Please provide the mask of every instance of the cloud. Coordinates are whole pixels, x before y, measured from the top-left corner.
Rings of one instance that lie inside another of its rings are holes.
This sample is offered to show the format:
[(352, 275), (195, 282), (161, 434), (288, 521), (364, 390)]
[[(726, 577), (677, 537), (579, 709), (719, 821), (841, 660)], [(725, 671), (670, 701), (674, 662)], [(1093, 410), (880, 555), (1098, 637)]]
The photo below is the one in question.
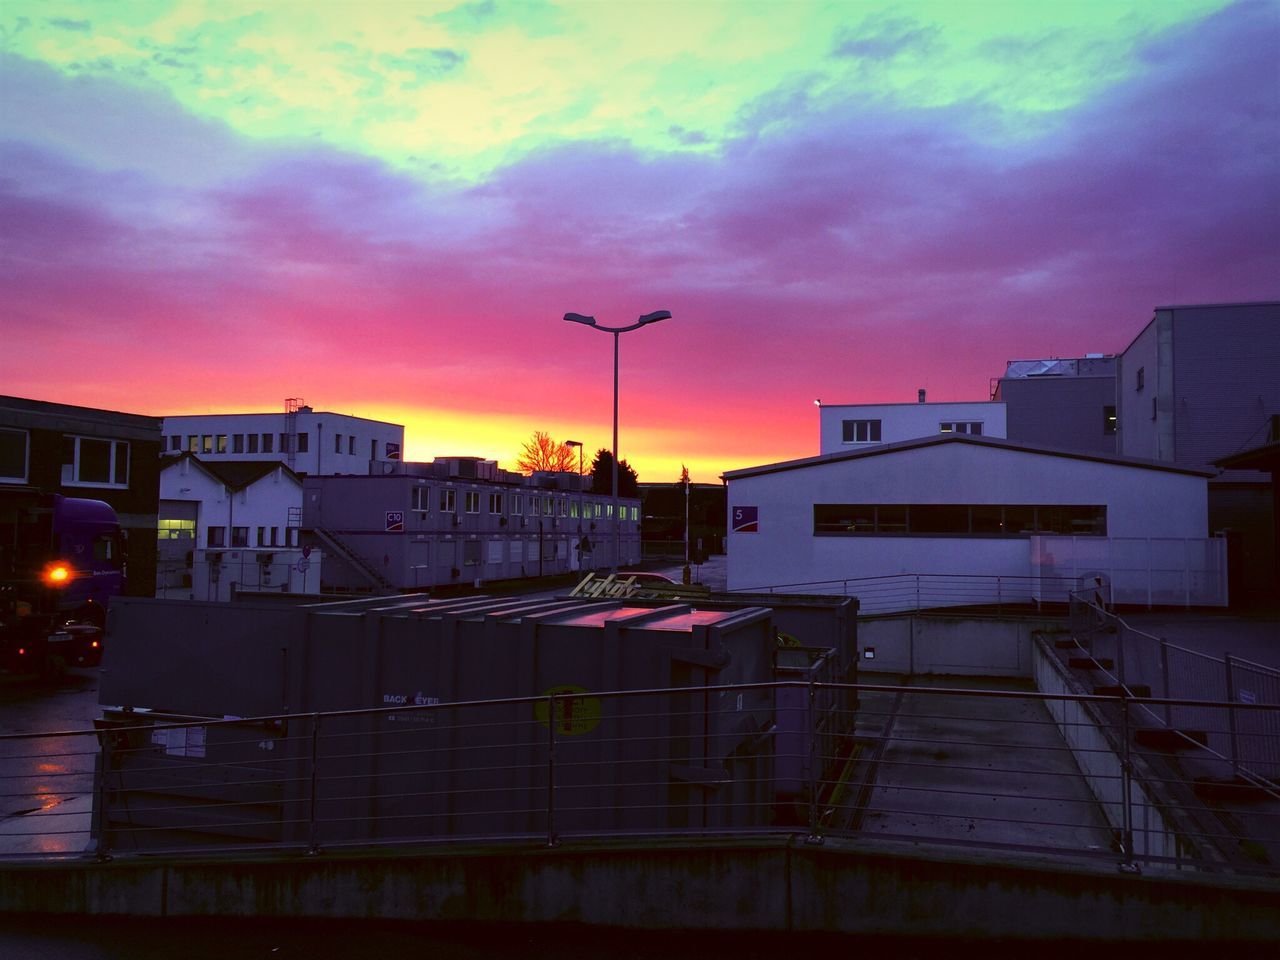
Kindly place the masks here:
[[(1280, 187), (1274, 174), (1280, 126), (1273, 52), (1280, 27), (1270, 4), (1241, 4), (1145, 44), (1138, 73), (1016, 139), (990, 137), (995, 107), (970, 101), (932, 109), (816, 96), (802, 78), (757, 106), (738, 137), (719, 151), (641, 152), (622, 139), (553, 142), (523, 155), (477, 185), (427, 179), (357, 154), (298, 143), (253, 144), (181, 113), (162, 97), (125, 92), (108, 81), (71, 81), (21, 61), (9, 61), (19, 109), (0, 158), (0, 313), (30, 346), (22, 361), (0, 357), (0, 376), (18, 393), (68, 352), (92, 364), (92, 342), (121, 344), (97, 387), (122, 407), (146, 383), (152, 412), (189, 400), (191, 383), (215, 384), (220, 397), (343, 395), (383, 403), (528, 417), (532, 428), (589, 421), (585, 410), (608, 409), (609, 339), (558, 320), (567, 309), (625, 322), (650, 309), (672, 309), (675, 319), (624, 339), (624, 415), (655, 428), (652, 443), (688, 443), (736, 463), (812, 452), (812, 401), (910, 400), (921, 385), (935, 398), (979, 398), (1010, 357), (1122, 350), (1157, 303), (1277, 298), (1280, 258)], [(659, 424), (680, 424), (681, 440), (660, 434)], [(147, 142), (164, 145), (165, 157), (148, 156)]]
[(925, 54), (934, 45), (940, 32), (938, 28), (922, 25), (913, 19), (881, 15), (867, 18), (859, 26), (842, 30), (838, 36), (833, 51), (834, 56), (877, 61), (891, 60), (906, 53)]

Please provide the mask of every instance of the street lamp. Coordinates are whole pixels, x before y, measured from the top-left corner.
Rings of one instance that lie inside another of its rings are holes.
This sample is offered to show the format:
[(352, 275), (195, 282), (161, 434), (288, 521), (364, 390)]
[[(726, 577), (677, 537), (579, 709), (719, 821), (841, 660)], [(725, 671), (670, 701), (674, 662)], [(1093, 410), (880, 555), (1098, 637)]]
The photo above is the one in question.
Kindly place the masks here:
[(613, 406), (612, 487), (614, 546), (612, 561), (612, 572), (617, 574), (620, 548), (620, 522), (618, 496), (618, 409), (619, 337), (623, 333), (638, 329), (649, 324), (671, 318), (672, 314), (666, 310), (659, 310), (640, 316), (635, 323), (622, 327), (606, 327), (598, 324), (594, 317), (570, 312), (564, 315), (563, 320), (585, 325), (602, 332), (612, 334), (614, 339), (614, 375)]
[(581, 442), (573, 440), (566, 440), (563, 445), (571, 448), (576, 447), (579, 451), (579, 476), (583, 476), (583, 445)]

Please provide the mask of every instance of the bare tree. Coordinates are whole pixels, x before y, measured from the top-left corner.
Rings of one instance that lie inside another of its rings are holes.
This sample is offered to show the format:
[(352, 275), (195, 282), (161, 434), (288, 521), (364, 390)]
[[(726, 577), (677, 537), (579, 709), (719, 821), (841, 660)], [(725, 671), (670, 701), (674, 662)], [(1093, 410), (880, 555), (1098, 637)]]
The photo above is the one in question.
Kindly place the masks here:
[(563, 443), (553, 440), (549, 434), (543, 431), (535, 431), (531, 438), (523, 444), (521, 452), (516, 461), (517, 467), (522, 471), (528, 473), (547, 471), (552, 472), (577, 472), (577, 457), (573, 448)]

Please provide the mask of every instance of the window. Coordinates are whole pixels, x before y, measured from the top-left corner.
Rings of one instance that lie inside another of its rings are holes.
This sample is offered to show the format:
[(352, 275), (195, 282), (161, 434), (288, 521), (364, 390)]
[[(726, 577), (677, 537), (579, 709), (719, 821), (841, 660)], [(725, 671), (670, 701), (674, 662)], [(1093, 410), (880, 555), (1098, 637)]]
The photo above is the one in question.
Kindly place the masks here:
[(352, 435), (348, 437), (348, 454), (354, 456), (356, 452), (355, 446), (356, 444), (356, 438)]
[(411, 494), (411, 509), (418, 512), (423, 513), (429, 512), (431, 487), (424, 485), (413, 487)]
[(261, 449), (263, 453), (269, 453), (273, 452), (274, 435), (271, 433), (263, 433), (261, 436)]
[(391, 460), (400, 460), (400, 444), (395, 442), (387, 442), (385, 446), (386, 454), (386, 459)]
[(477, 565), (481, 563), (482, 542), (478, 540), (469, 540), (463, 542), (463, 564), (468, 566), (471, 565)]
[(63, 484), (127, 487), (129, 478), (129, 443), (125, 441), (75, 436), (65, 436), (61, 479)]
[(267, 528), (263, 526), (257, 527), (256, 544), (259, 548), (268, 545), (267, 536)]
[(158, 522), (158, 540), (164, 540), (169, 539), (173, 540), (184, 539), (194, 540), (196, 533), (196, 521), (187, 519), (172, 519), (160, 518)]
[(232, 451), (237, 454), (244, 453), (244, 434), (235, 434), (232, 438)]
[(271, 546), (279, 546), (280, 544), (279, 534), (280, 528), (276, 526), (270, 527), (270, 542)]
[(1157, 419), (1157, 401), (1154, 396), (1151, 401), (1151, 410), (1150, 419), (1153, 420)]
[(222, 526), (211, 526), (207, 528), (207, 547), (213, 548), (215, 547), (220, 548), (225, 546), (225, 536), (226, 528)]
[(543, 514), (546, 516), (552, 516), (554, 512), (554, 501), (552, 497), (545, 497), (543, 500)]
[(181, 435), (169, 436), (169, 449), (172, 450), (177, 451), (182, 449), (182, 439)]
[(480, 493), (477, 491), (469, 490), (464, 492), (464, 496), (465, 512), (469, 514), (476, 514), (480, 512)]
[(335, 432), (334, 439), (334, 450), (335, 454), (342, 454), (342, 435)]
[(630, 508), (631, 520), (634, 521), (639, 521), (640, 517), (639, 512), (639, 505), (634, 505)]
[(199, 439), (198, 435), (188, 435), (187, 440), (187, 450), (193, 454), (199, 452)]
[(219, 454), (226, 454), (228, 450), (227, 443), (227, 435), (216, 435), (215, 446), (215, 452)]
[(537, 516), (540, 511), (540, 499), (535, 496), (529, 496), (529, 514), (532, 516)]
[(561, 498), (558, 502), (558, 513), (560, 517), (565, 517), (567, 514), (567, 501)]
[(283, 432), (279, 434), (279, 451), (282, 453), (288, 453), (290, 449), (289, 434)]
[(257, 453), (259, 449), (259, 437), (256, 433), (247, 435), (247, 453)]
[(309, 452), (309, 434), (305, 432), (297, 434), (297, 452), (301, 453), (305, 453)]
[(299, 546), (299, 528), (295, 527), (287, 527), (285, 530), (285, 546), (296, 548)]
[(370, 439), (370, 445), (369, 460), (376, 460), (377, 456), (376, 451), (377, 443), (376, 439)]
[(572, 518), (579, 518), (580, 514), (580, 502), (576, 500), (570, 502), (569, 509), (569, 516)]
[(974, 435), (982, 435), (983, 431), (983, 423), (979, 421), (962, 422), (964, 421), (954, 421), (952, 422), (941, 422), (940, 427), (940, 433), (950, 433)]
[(1115, 435), (1117, 432), (1117, 410), (1115, 405), (1104, 405), (1104, 426), (1103, 431), (1105, 435)]
[(598, 519), (602, 517), (602, 504), (599, 502), (595, 502), (593, 509), (594, 517)]
[(522, 494), (516, 493), (511, 494), (511, 515), (521, 515), (523, 507), (522, 501), (523, 499)]
[(491, 514), (501, 514), (503, 511), (503, 493), (490, 493), (488, 499), (488, 512)]
[(233, 548), (249, 546), (249, 528), (244, 526), (234, 526), (232, 530), (231, 545)]
[(211, 454), (213, 451), (213, 435), (201, 435), (201, 452), (204, 454)]
[(440, 490), (439, 507), (441, 512), (452, 513), (456, 511), (455, 492), (453, 489), (443, 488)]
[(24, 483), (29, 478), (29, 438), (26, 430), (0, 429), (0, 483)]
[(1139, 367), (1136, 372), (1135, 385), (1136, 391), (1142, 391), (1144, 388), (1145, 375), (1144, 377), (1145, 367)]
[(937, 537), (955, 536), (976, 537), (1024, 537), (1039, 533), (1090, 536), (1106, 536), (1106, 505), (888, 504), (814, 504), (814, 533), (826, 535), (907, 535)]
[(866, 443), (870, 442), (877, 443), (881, 441), (881, 420), (842, 420), (842, 438), (844, 443)]

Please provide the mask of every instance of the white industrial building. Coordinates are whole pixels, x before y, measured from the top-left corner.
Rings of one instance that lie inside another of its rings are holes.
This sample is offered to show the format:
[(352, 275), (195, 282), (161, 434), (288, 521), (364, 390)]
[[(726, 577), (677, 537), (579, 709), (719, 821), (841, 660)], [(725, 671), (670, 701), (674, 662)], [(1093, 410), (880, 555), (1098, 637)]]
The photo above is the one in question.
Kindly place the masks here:
[(188, 452), (163, 461), (160, 476), (160, 514), (158, 535), (157, 596), (194, 599), (227, 599), (235, 589), (264, 589), (294, 592), (318, 592), (321, 554), (303, 553), (300, 542), (302, 479), (281, 462), (270, 460), (209, 463)]
[(317, 411), (297, 401), (287, 401), (284, 412), (166, 416), (163, 420), (164, 452), (173, 455), (184, 452), (198, 455), (207, 462), (278, 460), (300, 475), (364, 475), (380, 473), (402, 458), (405, 428), (401, 425), (326, 411)]
[(1205, 537), (1208, 472), (1170, 464), (1030, 446), (985, 435), (936, 434), (725, 473), (729, 500), (728, 584), (731, 591), (781, 587), (783, 591), (869, 593), (875, 585), (866, 579), (926, 575), (945, 578), (1000, 578), (1005, 599), (1064, 599), (1069, 587), (1101, 575), (1114, 585), (1116, 602), (1221, 604), (1226, 601), (1223, 543)]
[(956, 434), (1002, 438), (1006, 436), (1006, 407), (1001, 401), (926, 402), (925, 391), (920, 390), (918, 403), (844, 404), (825, 404), (818, 400), (820, 423), (820, 454), (831, 454), (929, 436)]

